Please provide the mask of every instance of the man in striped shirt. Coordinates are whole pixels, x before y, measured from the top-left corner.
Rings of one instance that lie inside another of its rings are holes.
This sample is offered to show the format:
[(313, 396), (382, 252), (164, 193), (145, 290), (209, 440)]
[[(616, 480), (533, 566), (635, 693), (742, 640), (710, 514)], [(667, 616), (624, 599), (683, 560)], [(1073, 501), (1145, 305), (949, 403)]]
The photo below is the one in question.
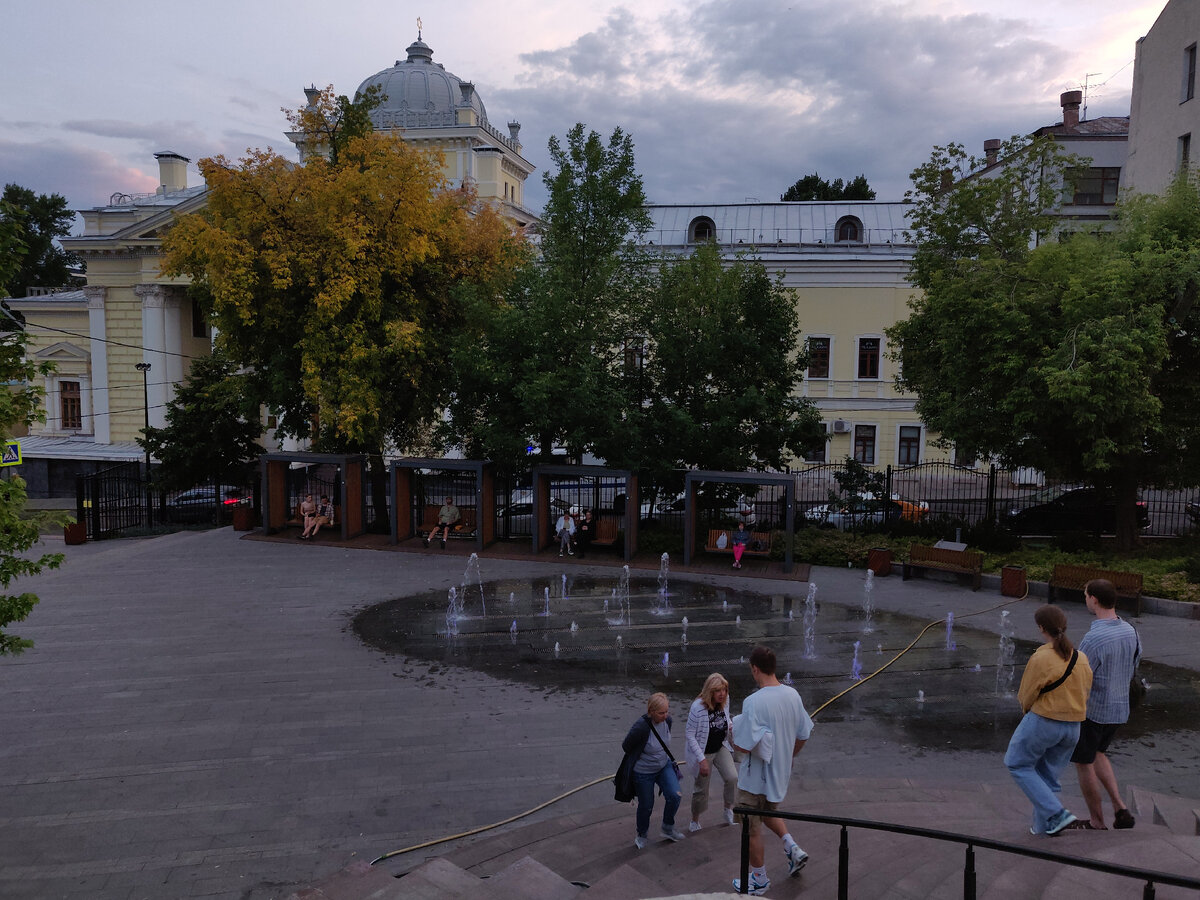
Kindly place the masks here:
[(1141, 654), (1140, 642), (1133, 626), (1118, 617), (1115, 610), (1117, 597), (1114, 585), (1104, 578), (1087, 582), (1084, 591), (1086, 606), (1096, 619), (1078, 645), (1079, 651), (1087, 656), (1093, 671), (1093, 680), (1087, 704), (1086, 716), (1072, 760), (1076, 765), (1081, 792), (1088, 807), (1090, 819), (1077, 822), (1072, 827), (1094, 830), (1105, 830), (1102, 789), (1109, 795), (1114, 811), (1113, 827), (1117, 829), (1134, 828), (1135, 820), (1121, 798), (1116, 778), (1106, 752), (1114, 735), (1129, 716), (1129, 686)]

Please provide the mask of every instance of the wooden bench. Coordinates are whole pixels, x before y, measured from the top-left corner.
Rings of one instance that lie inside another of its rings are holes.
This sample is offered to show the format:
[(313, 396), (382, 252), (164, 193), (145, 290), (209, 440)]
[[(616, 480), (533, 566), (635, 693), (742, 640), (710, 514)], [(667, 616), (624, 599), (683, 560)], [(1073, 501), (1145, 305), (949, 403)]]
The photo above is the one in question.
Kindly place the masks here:
[[(456, 536), (466, 537), (474, 534), (476, 527), (476, 507), (459, 507), (460, 517), (459, 521), (451, 527), (449, 533), (451, 537)], [(418, 530), (421, 537), (427, 536), (438, 524), (439, 512), (441, 508), (441, 504), (426, 504), (423, 510), (422, 521)]]
[[(301, 512), (301, 504), (297, 504), (291, 511), (292, 517), (285, 523), (285, 527), (292, 526), (298, 526), (303, 528), (304, 522), (304, 518)], [(326, 526), (321, 526), (324, 528), (335, 527), (340, 520), (340, 507), (334, 504), (334, 515), (333, 522)]]
[(1111, 582), (1116, 589), (1118, 597), (1118, 607), (1128, 609), (1134, 616), (1140, 616), (1143, 585), (1143, 575), (1139, 573), (1107, 570), (1089, 566), (1059, 564), (1054, 567), (1048, 586), (1049, 599), (1053, 602), (1060, 591), (1079, 592), (1082, 600), (1082, 593), (1087, 582), (1094, 579), (1105, 579)]
[[(705, 547), (706, 552), (733, 554), (733, 531), (729, 529), (710, 529)], [(744, 549), (743, 556), (750, 557), (769, 558), (771, 545), (771, 532), (751, 532), (751, 539)], [(726, 535), (726, 546), (720, 548), (717, 543), (722, 534)], [(757, 544), (765, 549), (758, 550), (752, 549)]]
[(621, 522), (619, 518), (606, 516), (597, 518), (593, 521), (593, 535), (590, 542), (590, 546), (611, 546), (617, 543)]
[(918, 570), (931, 570), (942, 571), (971, 577), (973, 590), (981, 588), (983, 555), (975, 551), (942, 548), (913, 543), (910, 547), (909, 559), (902, 564), (902, 580), (908, 580), (912, 572)]

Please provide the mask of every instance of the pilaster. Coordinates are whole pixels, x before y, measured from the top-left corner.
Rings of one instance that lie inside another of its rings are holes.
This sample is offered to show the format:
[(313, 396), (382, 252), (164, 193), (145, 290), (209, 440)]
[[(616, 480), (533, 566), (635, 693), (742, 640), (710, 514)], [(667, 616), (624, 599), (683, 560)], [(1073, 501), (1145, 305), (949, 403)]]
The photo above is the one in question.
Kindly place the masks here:
[(101, 444), (111, 444), (110, 398), (108, 362), (108, 349), (106, 329), (105, 308), (107, 288), (103, 286), (89, 285), (82, 288), (87, 300), (90, 342), (91, 390), (86, 392), (84, 402), (85, 407), (90, 403), (92, 415), (92, 429), (95, 442)]

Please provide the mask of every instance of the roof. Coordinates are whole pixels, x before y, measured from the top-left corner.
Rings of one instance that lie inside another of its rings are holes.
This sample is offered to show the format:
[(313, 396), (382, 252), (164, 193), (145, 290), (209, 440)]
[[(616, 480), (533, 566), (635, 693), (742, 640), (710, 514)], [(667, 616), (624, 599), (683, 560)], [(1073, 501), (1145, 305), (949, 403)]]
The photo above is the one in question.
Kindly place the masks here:
[(789, 202), (687, 205), (683, 204), (649, 204), (645, 208), (653, 223), (645, 238), (659, 245), (682, 245), (690, 243), (690, 227), (697, 218), (707, 218), (713, 222), (718, 244), (778, 244), (836, 244), (838, 223), (848, 218), (857, 219), (864, 230), (858, 245), (904, 244), (908, 205), (901, 202), (857, 201), (835, 201), (830, 202)]
[(33, 435), (19, 438), (22, 456), (28, 458), (69, 459), (120, 462), (142, 460), (146, 452), (136, 442), (115, 442), (108, 444), (102, 444), (89, 437), (56, 437)]
[(1076, 125), (1068, 127), (1061, 123), (1041, 127), (1033, 133), (1037, 135), (1080, 136), (1128, 136), (1130, 127), (1130, 116), (1109, 116), (1095, 119), (1079, 121)]

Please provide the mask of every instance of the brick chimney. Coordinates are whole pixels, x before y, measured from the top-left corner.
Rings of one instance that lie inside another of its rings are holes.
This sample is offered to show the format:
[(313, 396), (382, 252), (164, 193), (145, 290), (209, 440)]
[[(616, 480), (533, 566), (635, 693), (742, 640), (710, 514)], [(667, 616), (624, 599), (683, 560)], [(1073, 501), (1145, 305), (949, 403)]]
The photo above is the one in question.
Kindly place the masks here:
[(1063, 126), (1067, 128), (1075, 128), (1079, 123), (1079, 112), (1082, 101), (1082, 90), (1066, 91), (1059, 95), (1063, 113)]
[(187, 186), (187, 166), (190, 160), (172, 151), (161, 151), (154, 154), (159, 164), (159, 184), (158, 193), (167, 194), (184, 190)]
[(987, 139), (984, 143), (985, 162), (988, 167), (995, 165), (998, 161), (998, 154), (1002, 143), (1000, 139)]

